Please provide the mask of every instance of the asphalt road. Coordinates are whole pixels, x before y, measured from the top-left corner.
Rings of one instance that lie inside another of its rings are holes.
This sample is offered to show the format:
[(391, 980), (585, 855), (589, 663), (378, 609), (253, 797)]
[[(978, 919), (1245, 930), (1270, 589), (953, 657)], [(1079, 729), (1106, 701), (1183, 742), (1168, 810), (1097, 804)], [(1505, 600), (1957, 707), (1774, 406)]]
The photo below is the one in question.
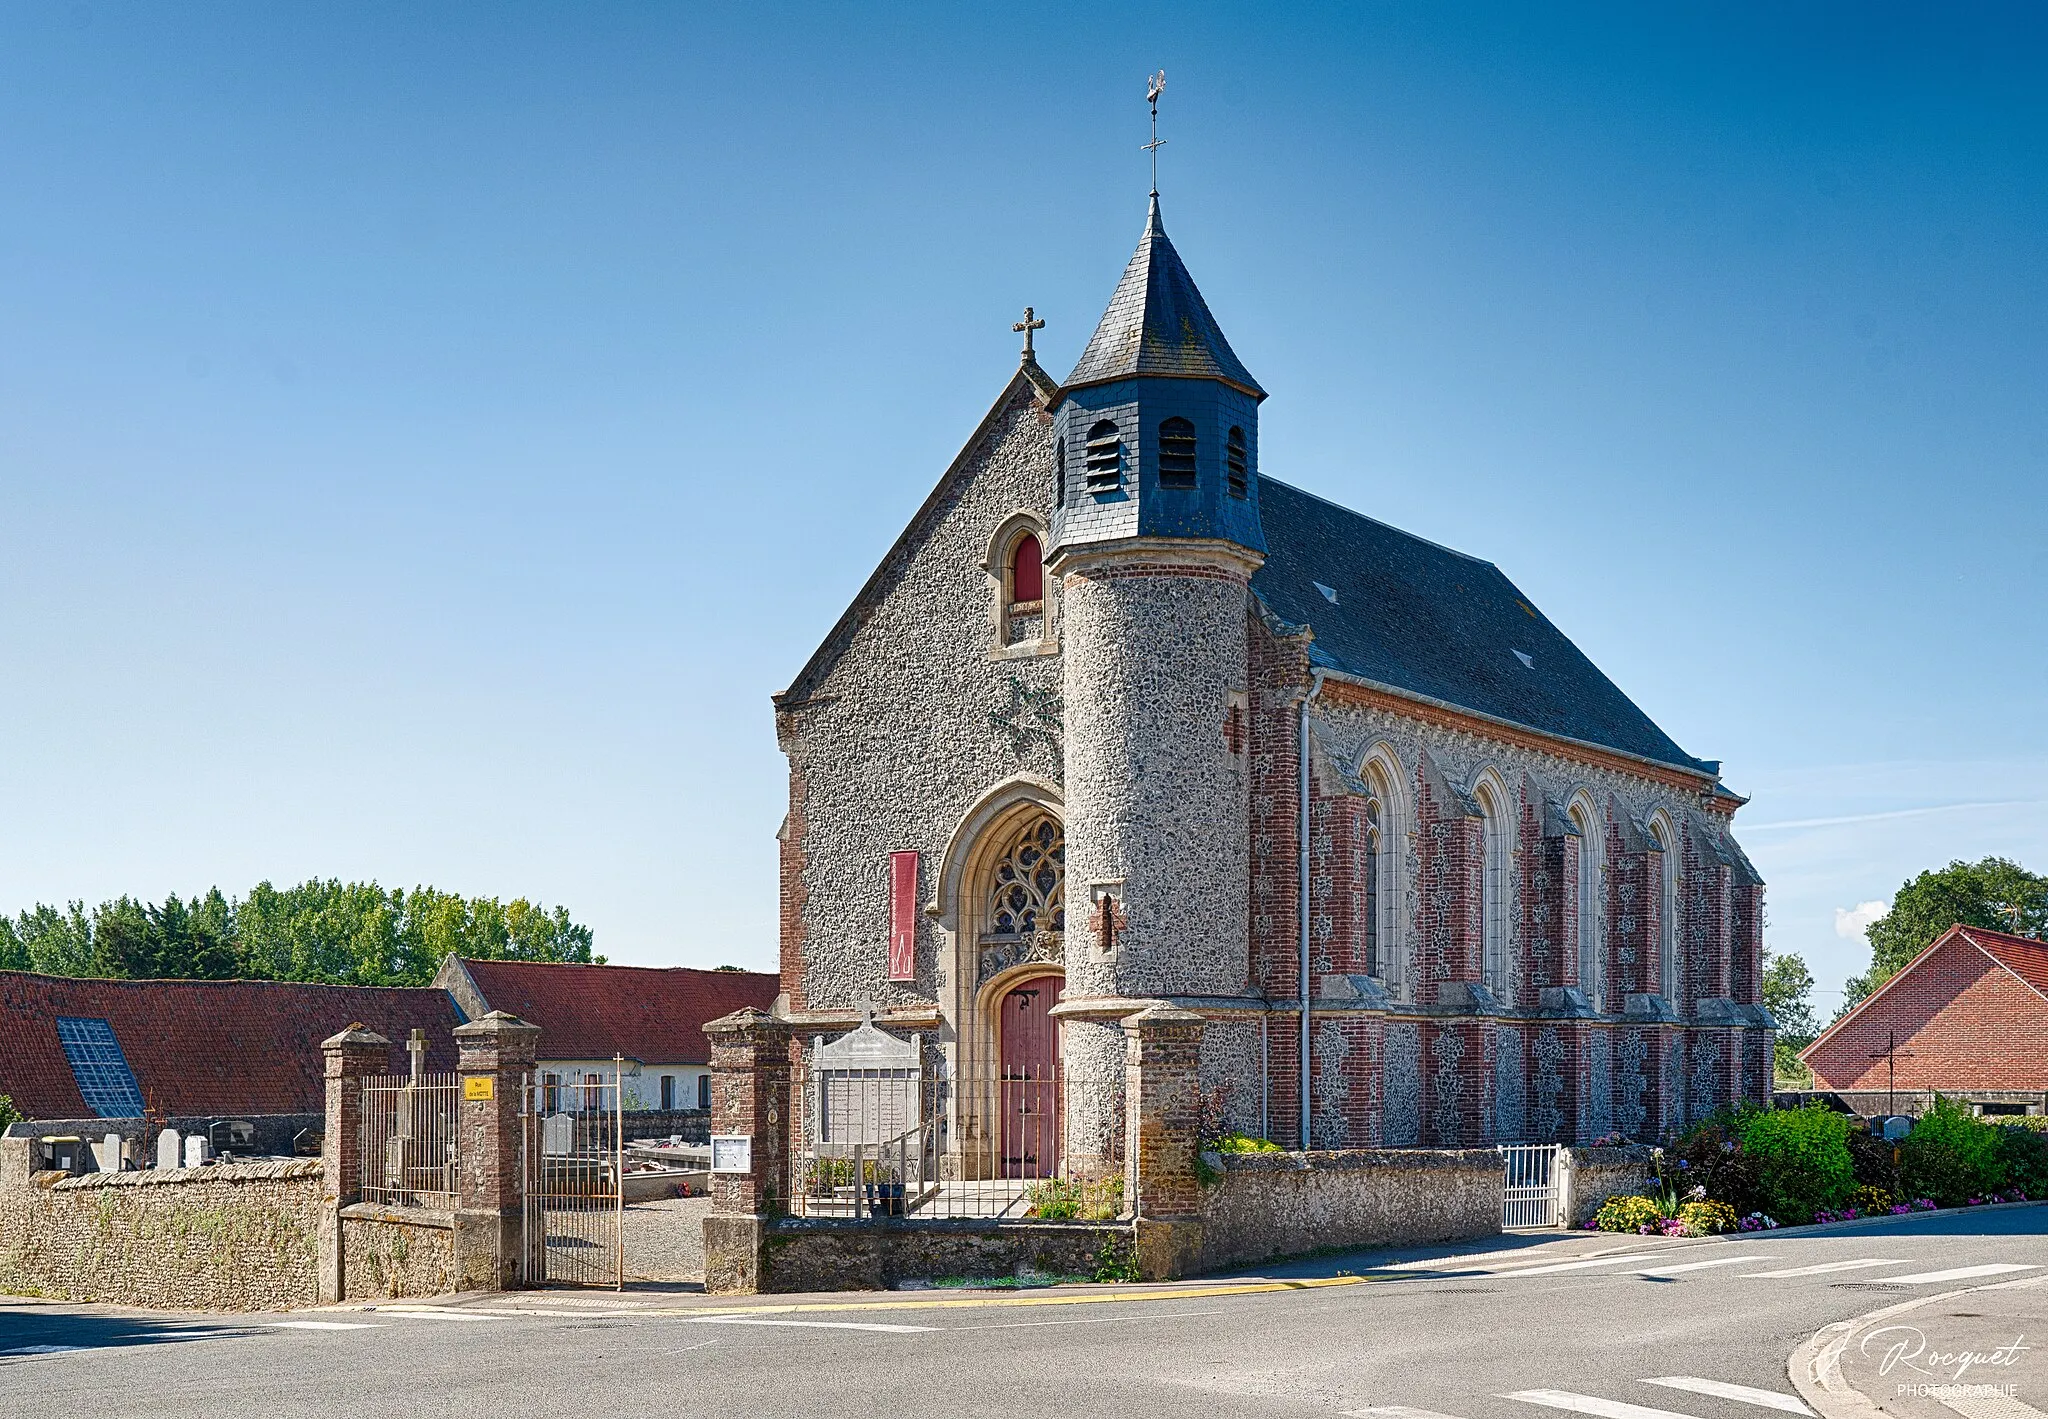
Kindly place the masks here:
[[(448, 1310), (320, 1311), (226, 1320), (42, 1305), (0, 1308), (0, 1414), (183, 1416), (736, 1416), (1371, 1415), (1376, 1419), (1540, 1419), (1752, 1419), (1803, 1412), (1786, 1378), (1786, 1358), (1815, 1328), (1917, 1296), (2048, 1272), (2048, 1207), (1902, 1219), (1853, 1230), (1694, 1243), (1584, 1235), (1498, 1255), (1368, 1272), (1369, 1279), (1298, 1290), (1218, 1295), (1222, 1282), (1185, 1286), (1168, 1299), (1073, 1303), (1052, 1291), (962, 1306), (912, 1308), (933, 1293), (854, 1297), (878, 1308), (675, 1314), (702, 1301), (674, 1295), (543, 1294), (476, 1300)], [(1332, 1278), (1352, 1264), (1341, 1258), (1267, 1275)], [(2040, 1404), (2031, 1356), (2029, 1373), (2011, 1376)]]

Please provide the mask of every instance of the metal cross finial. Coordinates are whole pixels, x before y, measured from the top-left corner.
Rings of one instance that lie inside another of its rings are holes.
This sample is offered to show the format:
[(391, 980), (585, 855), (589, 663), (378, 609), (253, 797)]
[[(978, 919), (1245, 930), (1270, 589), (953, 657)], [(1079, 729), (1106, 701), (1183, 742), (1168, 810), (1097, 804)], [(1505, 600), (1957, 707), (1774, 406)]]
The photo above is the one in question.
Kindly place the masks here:
[(1157, 151), (1167, 140), (1159, 138), (1157, 128), (1158, 102), (1166, 84), (1166, 77), (1163, 69), (1148, 78), (1147, 96), (1151, 111), (1151, 129), (1152, 141), (1146, 145), (1141, 145), (1141, 150), (1150, 152), (1152, 164), (1152, 185), (1151, 196), (1157, 197)]
[(1045, 328), (1045, 321), (1041, 318), (1034, 318), (1034, 308), (1027, 305), (1024, 309), (1022, 321), (1012, 324), (1013, 331), (1022, 333), (1024, 337), (1022, 357), (1026, 363), (1035, 360), (1033, 345), (1033, 331)]

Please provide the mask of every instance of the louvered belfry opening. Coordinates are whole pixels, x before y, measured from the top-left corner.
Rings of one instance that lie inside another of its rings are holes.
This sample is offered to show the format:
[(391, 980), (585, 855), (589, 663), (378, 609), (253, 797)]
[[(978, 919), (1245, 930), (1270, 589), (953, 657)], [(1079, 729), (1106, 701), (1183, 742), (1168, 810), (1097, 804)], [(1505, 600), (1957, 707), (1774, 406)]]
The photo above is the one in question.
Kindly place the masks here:
[(1231, 495), (1242, 498), (1248, 496), (1248, 449), (1244, 429), (1234, 426), (1228, 432), (1226, 448), (1226, 461), (1228, 490)]
[(1192, 421), (1175, 416), (1164, 421), (1159, 425), (1159, 474), (1161, 486), (1172, 488), (1193, 488), (1196, 484), (1196, 432)]
[(1087, 492), (1100, 493), (1114, 490), (1121, 482), (1122, 456), (1121, 430), (1114, 420), (1101, 420), (1089, 429), (1085, 446), (1085, 476)]

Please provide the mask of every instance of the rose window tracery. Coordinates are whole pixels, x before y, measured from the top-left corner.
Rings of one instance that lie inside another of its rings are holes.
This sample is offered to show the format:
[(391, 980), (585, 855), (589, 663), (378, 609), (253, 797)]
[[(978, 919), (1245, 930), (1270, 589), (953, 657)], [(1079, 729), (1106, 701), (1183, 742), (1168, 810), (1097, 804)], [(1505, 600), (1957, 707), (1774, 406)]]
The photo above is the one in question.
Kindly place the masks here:
[(1038, 818), (1020, 832), (995, 866), (989, 901), (989, 934), (994, 937), (1017, 938), (1064, 930), (1064, 845), (1062, 827), (1049, 817)]

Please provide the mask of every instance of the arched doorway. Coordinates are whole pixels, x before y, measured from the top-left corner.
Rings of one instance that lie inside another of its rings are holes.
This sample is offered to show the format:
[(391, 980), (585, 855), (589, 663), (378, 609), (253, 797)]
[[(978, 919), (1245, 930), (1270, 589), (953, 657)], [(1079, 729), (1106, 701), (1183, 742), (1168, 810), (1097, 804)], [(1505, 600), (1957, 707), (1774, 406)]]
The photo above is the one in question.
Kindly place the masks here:
[(1056, 1175), (1060, 1133), (1058, 1080), (1058, 1025), (1048, 1012), (1057, 999), (1062, 978), (1044, 973), (1013, 984), (999, 999), (996, 1022), (1000, 1067), (1000, 1139), (1002, 1176), (1009, 1178), (1044, 1178)]

